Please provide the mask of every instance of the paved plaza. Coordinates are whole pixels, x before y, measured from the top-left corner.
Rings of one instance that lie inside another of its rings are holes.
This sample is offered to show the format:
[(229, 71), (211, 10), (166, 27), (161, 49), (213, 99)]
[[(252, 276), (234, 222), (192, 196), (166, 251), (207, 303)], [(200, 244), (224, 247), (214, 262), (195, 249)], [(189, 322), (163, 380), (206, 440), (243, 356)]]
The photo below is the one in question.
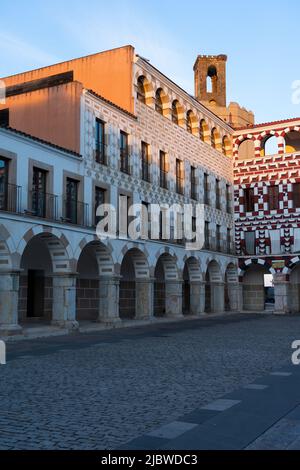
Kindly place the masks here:
[(7, 366), (0, 366), (0, 449), (112, 449), (247, 448), (298, 448), (300, 436), (300, 368), (291, 364), (291, 343), (300, 337), (300, 316), (249, 315), (236, 314), (221, 317), (182, 321), (141, 327), (14, 342), (7, 345)]

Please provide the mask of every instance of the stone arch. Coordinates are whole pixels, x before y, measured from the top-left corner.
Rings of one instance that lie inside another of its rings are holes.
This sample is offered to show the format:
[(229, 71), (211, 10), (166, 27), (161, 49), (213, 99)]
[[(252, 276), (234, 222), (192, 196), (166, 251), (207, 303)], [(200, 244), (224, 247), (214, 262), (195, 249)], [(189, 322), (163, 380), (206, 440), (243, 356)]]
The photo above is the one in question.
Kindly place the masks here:
[(275, 274), (275, 270), (264, 260), (257, 260), (247, 260), (245, 265), (241, 268), (243, 288), (243, 306), (244, 310), (260, 311), (264, 311), (266, 307), (267, 298), (271, 295), (268, 291), (270, 289), (265, 286), (265, 275)]
[(201, 141), (208, 143), (210, 142), (210, 134), (209, 127), (205, 119), (204, 118), (200, 120), (199, 129), (200, 130), (199, 132)]
[(255, 145), (254, 140), (251, 135), (251, 138), (247, 137), (237, 142), (236, 147), (236, 152), (237, 158), (242, 160), (246, 159), (250, 159), (255, 157)]
[(138, 72), (136, 79), (136, 87), (137, 99), (141, 102), (150, 106), (152, 105), (154, 98), (154, 90), (153, 85), (151, 81), (146, 75), (139, 73)]
[(196, 114), (192, 111), (194, 110), (189, 109), (186, 114), (186, 127), (187, 131), (193, 135), (197, 136), (199, 132), (198, 127), (198, 120)]
[(81, 249), (77, 262), (76, 297), (76, 320), (81, 321), (99, 321), (104, 317), (103, 313), (103, 309), (101, 305), (101, 293), (102, 283), (105, 284), (114, 277), (114, 263), (109, 248), (97, 239), (89, 242), (84, 238), (79, 245)]
[(120, 264), (120, 281), (119, 304), (119, 314), (121, 319), (145, 318), (145, 317), (149, 316), (151, 307), (150, 300), (152, 301), (152, 295), (150, 283), (150, 272), (148, 260), (148, 253), (144, 250), (140, 250), (137, 246), (131, 245), (132, 246), (125, 247), (121, 254), (122, 258)]
[(169, 97), (167, 93), (162, 87), (158, 87), (155, 92), (155, 97), (154, 95), (155, 103), (155, 110), (160, 114), (164, 116), (168, 116), (169, 113), (170, 101)]
[(216, 260), (212, 259), (207, 261), (207, 267), (205, 275), (205, 313), (216, 313), (224, 311), (224, 284), (222, 278), (221, 268), (219, 264)]
[(282, 137), (284, 138), (285, 153), (292, 153), (300, 151), (300, 127), (296, 126), (286, 130), (282, 133)]
[(13, 267), (13, 254), (16, 251), (14, 245), (13, 241), (11, 238), (9, 233), (2, 223), (0, 226), (0, 271), (7, 271), (12, 269)]
[(72, 250), (68, 240), (64, 234), (55, 228), (44, 226), (35, 226), (26, 232), (19, 243), (17, 251), (21, 258), (30, 241), (36, 237), (40, 238), (44, 242), (48, 249), (52, 262), (53, 273), (56, 274), (70, 272), (74, 272), (76, 266), (76, 262), (73, 256)]
[(222, 151), (225, 156), (230, 156), (231, 154), (231, 142), (230, 138), (226, 135), (222, 137)]
[(222, 148), (222, 144), (221, 141), (220, 134), (216, 127), (213, 127), (211, 130), (211, 145), (214, 149), (219, 150), (223, 149)]
[(278, 134), (273, 131), (268, 132), (265, 136), (260, 136), (259, 139), (261, 142), (261, 147), (260, 152), (261, 156), (265, 156), (274, 155), (278, 154)]

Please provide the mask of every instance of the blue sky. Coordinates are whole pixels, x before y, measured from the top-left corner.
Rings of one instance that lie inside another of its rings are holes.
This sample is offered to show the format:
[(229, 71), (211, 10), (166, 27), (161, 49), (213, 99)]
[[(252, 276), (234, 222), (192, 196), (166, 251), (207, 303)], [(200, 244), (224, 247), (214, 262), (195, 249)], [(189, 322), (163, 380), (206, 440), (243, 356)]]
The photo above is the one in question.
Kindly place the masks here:
[(265, 0), (246, 2), (216, 0), (212, 1), (192, 0), (188, 2), (165, 0), (145, 2), (133, 0), (72, 0), (59, 1), (16, 0), (1, 4), (0, 57), (0, 76), (8, 75), (72, 58), (127, 44), (134, 45), (138, 53), (151, 60), (154, 65), (189, 92), (193, 93), (193, 65), (197, 54), (215, 54), (224, 53), (228, 55), (227, 78), (227, 91), (228, 101), (236, 101), (255, 112), (257, 122), (300, 116), (300, 104), (292, 104), (292, 82), (300, 79), (299, 29), (300, 5), (298, 0)]

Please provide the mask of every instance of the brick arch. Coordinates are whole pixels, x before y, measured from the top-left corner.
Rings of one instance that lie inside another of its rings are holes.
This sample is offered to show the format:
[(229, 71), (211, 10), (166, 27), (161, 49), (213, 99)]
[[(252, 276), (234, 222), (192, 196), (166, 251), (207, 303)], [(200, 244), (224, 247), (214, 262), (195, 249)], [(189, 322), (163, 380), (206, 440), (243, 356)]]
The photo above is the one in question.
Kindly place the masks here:
[(162, 261), (164, 271), (165, 279), (166, 280), (178, 280), (179, 278), (178, 260), (174, 250), (171, 248), (165, 247), (167, 248), (161, 248), (157, 254), (156, 255), (156, 264), (154, 268), (154, 272), (160, 260), (161, 261)]
[(239, 276), (243, 278), (245, 274), (249, 268), (254, 266), (255, 265), (261, 266), (265, 268), (272, 274), (276, 274), (276, 272), (269, 261), (257, 258), (253, 258), (247, 260), (241, 264), (240, 263), (239, 270)]
[(186, 266), (189, 276), (189, 281), (202, 281), (202, 274), (199, 261), (196, 257), (192, 256), (188, 257), (189, 256), (185, 256), (184, 261), (184, 269)]
[(268, 130), (263, 132), (257, 136), (256, 140), (262, 141), (263, 140), (267, 137), (270, 136), (268, 137), (274, 136), (278, 138), (280, 135), (278, 131), (270, 130)]
[(138, 245), (131, 243), (124, 246), (121, 252), (118, 262), (118, 274), (120, 274), (122, 263), (126, 256), (130, 255), (134, 267), (135, 277), (137, 279), (147, 279), (150, 277), (149, 256), (148, 252), (143, 245)]
[(238, 267), (233, 263), (231, 262), (227, 264), (224, 275), (224, 280), (227, 280), (228, 283), (237, 283), (238, 281)]
[(254, 142), (257, 140), (257, 136), (256, 136), (252, 134), (244, 134), (235, 139), (234, 143), (233, 144), (233, 154), (234, 156), (238, 156), (240, 144), (241, 145), (244, 141), (249, 140)]
[(300, 265), (300, 256), (296, 256), (288, 262), (286, 266), (283, 268), (282, 273), (285, 274), (290, 274), (293, 269), (298, 265)]
[(76, 250), (75, 255), (77, 266), (81, 255), (88, 247), (92, 248), (95, 257), (98, 265), (99, 276), (113, 276), (115, 273), (115, 265), (112, 253), (113, 252), (112, 248), (110, 244), (105, 244), (96, 237), (96, 239), (93, 237), (87, 237), (82, 239)]
[(17, 251), (21, 259), (24, 252), (30, 241), (31, 241), (36, 237), (40, 237), (46, 245), (48, 249), (52, 263), (52, 267), (53, 273), (75, 272), (76, 263), (69, 243), (64, 234), (55, 228), (43, 226), (35, 226), (24, 234), (18, 246)]
[(287, 128), (280, 132), (280, 136), (285, 137), (288, 133), (293, 131), (300, 132), (300, 126), (291, 126)]
[(205, 275), (208, 273), (210, 280), (210, 282), (221, 282), (222, 280), (222, 276), (221, 267), (219, 263), (214, 259), (208, 259), (207, 262), (207, 267)]
[(143, 77), (144, 79), (145, 102), (145, 103), (150, 106), (153, 102), (154, 98), (154, 85), (152, 79), (150, 75), (141, 70), (138, 70), (135, 75), (135, 87), (137, 91), (138, 85), (138, 81), (140, 77)]
[(18, 266), (12, 266), (14, 265), (13, 260), (13, 255), (16, 251), (14, 243), (9, 233), (5, 227), (5, 226), (1, 224), (0, 227), (0, 269), (1, 271), (11, 269)]

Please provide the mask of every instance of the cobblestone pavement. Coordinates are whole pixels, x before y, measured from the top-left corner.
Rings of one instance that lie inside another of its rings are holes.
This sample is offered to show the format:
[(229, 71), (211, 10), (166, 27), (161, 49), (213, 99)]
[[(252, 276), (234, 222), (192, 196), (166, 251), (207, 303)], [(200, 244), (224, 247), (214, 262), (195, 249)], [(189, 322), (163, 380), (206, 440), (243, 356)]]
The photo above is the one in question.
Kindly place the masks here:
[(7, 366), (0, 366), (0, 449), (115, 449), (132, 439), (214, 400), (291, 361), (291, 342), (300, 335), (300, 316), (286, 317), (267, 315), (230, 315), (226, 318), (197, 320), (136, 328), (12, 343), (8, 345)]

